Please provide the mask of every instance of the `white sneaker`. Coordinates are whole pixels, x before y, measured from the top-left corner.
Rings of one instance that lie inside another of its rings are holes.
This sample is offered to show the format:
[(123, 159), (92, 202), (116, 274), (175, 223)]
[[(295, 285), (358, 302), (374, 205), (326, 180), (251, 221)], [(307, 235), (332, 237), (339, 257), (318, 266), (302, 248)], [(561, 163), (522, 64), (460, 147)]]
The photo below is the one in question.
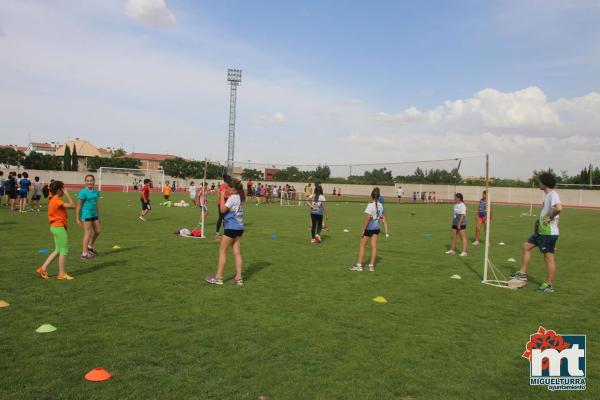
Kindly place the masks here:
[(146, 222), (146, 219), (142, 216), (139, 217), (139, 218), (142, 222)]
[(468, 254), (467, 252), (461, 252), (459, 256), (461, 257), (465, 257), (469, 255)]
[(478, 245), (481, 243), (479, 241), (475, 241), (471, 244), (474, 245)]
[(315, 239), (311, 239), (311, 243), (316, 243), (316, 240)]
[(375, 270), (375, 266), (371, 264), (369, 264), (368, 267), (368, 271), (370, 272), (374, 272)]
[(455, 251), (453, 250), (449, 250), (444, 253), (450, 255), (456, 254), (455, 253)]

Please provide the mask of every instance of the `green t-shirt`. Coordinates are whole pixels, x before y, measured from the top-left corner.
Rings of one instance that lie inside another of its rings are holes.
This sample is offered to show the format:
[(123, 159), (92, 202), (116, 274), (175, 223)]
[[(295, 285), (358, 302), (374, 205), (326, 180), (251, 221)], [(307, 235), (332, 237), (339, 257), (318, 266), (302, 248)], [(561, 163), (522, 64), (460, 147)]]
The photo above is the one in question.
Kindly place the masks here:
[(97, 201), (100, 196), (100, 192), (96, 189), (90, 190), (88, 188), (84, 188), (78, 193), (77, 198), (83, 201), (82, 205), (80, 218), (83, 220), (90, 218), (97, 217)]

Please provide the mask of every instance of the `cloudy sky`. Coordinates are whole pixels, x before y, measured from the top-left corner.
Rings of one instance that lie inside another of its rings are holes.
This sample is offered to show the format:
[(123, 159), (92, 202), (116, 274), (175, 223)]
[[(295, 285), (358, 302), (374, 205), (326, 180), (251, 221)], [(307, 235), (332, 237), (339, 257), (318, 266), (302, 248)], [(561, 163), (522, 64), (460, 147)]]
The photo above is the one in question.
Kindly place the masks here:
[(129, 151), (167, 152), (193, 158), (226, 159), (227, 150), (228, 95), (226, 68), (243, 68), (243, 83), (239, 90), (236, 159), (265, 162), (312, 163), (385, 162), (454, 157), (490, 152), (494, 177), (528, 177), (533, 169), (550, 167), (575, 173), (588, 163), (600, 163), (600, 0), (475, 1), (299, 1), (91, 0), (1, 0), (0, 5), (0, 142), (25, 145), (28, 141), (62, 141), (80, 136), (100, 146), (122, 146)]

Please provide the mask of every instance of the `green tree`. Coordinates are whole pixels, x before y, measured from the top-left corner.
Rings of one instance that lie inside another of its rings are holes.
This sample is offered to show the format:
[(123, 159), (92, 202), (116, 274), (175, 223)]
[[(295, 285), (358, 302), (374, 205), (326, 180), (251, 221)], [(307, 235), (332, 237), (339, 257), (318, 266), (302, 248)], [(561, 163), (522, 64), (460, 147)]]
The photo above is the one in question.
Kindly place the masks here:
[(19, 166), (26, 155), (22, 152), (11, 147), (4, 147), (0, 149), (0, 164), (7, 166)]
[(101, 167), (124, 168), (133, 169), (138, 169), (140, 166), (140, 161), (135, 159), (125, 157), (119, 158), (110, 158), (95, 156), (87, 159), (87, 167), (89, 171), (93, 172), (97, 171)]
[(243, 180), (261, 180), (263, 179), (263, 175), (261, 171), (254, 169), (250, 169), (246, 168), (245, 170), (244, 168), (241, 175)]
[(121, 148), (116, 149), (111, 151), (111, 156), (112, 158), (116, 158), (125, 157), (127, 154), (125, 150)]
[(322, 165), (319, 165), (314, 172), (311, 173), (312, 177), (315, 182), (325, 182), (329, 179), (331, 174), (331, 170), (329, 166), (325, 165), (321, 166)]
[(62, 170), (62, 165), (60, 157), (38, 153), (36, 152), (32, 152), (22, 160), (22, 166), (28, 169), (47, 170)]
[(71, 157), (71, 170), (74, 171), (78, 171), (78, 157), (76, 147), (77, 146), (73, 145), (73, 149)]
[(161, 161), (160, 165), (161, 165), (166, 175), (169, 175), (176, 178), (187, 178), (190, 172), (188, 168), (188, 161), (179, 157), (175, 157), (177, 158), (168, 159)]
[(71, 158), (71, 154), (70, 147), (67, 145), (65, 145), (65, 147), (63, 159), (63, 169), (64, 171), (68, 171), (71, 170), (72, 165)]

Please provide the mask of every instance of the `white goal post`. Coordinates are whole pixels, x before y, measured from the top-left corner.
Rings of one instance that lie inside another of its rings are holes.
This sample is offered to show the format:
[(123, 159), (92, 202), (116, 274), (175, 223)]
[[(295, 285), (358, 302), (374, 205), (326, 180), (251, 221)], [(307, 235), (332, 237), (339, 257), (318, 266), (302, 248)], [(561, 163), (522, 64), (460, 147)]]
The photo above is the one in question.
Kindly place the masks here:
[(305, 194), (302, 192), (288, 192), (283, 190), (279, 193), (280, 199), (280, 206), (301, 206), (304, 200), (303, 195)]
[(98, 170), (99, 181), (98, 188), (101, 192), (103, 186), (120, 186), (123, 192), (129, 192), (130, 190), (139, 189), (139, 187), (134, 187), (134, 185), (139, 185), (140, 181), (143, 186), (143, 179), (150, 178), (155, 186), (160, 185), (161, 190), (165, 182), (165, 175), (163, 170), (132, 169), (128, 168), (100, 167)]

